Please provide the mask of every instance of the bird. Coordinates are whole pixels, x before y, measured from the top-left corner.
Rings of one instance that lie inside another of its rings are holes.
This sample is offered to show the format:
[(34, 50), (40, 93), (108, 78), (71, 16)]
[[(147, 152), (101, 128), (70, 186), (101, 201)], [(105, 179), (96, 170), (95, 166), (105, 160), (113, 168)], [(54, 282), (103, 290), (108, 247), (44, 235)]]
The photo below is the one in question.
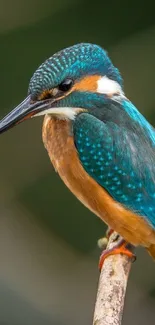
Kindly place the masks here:
[(113, 254), (124, 254), (133, 259), (134, 254), (128, 249), (128, 243), (136, 247), (142, 245), (155, 260), (155, 129), (125, 95), (123, 79), (119, 70), (113, 64), (107, 52), (99, 45), (88, 43), (79, 43), (61, 50), (54, 54), (37, 68), (30, 80), (26, 99), (0, 121), (0, 133), (32, 117), (44, 115), (42, 131), (43, 142), (55, 170), (69, 189), (85, 206), (106, 223), (111, 230), (117, 232), (121, 239), (118, 245), (111, 250), (106, 250), (101, 254), (100, 267), (102, 266), (106, 257)]

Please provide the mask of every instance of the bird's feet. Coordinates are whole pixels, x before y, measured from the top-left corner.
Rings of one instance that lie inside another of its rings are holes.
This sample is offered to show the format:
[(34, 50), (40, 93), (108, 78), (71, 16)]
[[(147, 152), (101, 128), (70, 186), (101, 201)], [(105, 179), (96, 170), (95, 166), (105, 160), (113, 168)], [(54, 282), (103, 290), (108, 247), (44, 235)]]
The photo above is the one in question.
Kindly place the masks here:
[[(132, 252), (132, 245), (131, 245), (125, 241), (125, 240), (121, 238), (117, 244), (112, 248), (111, 249), (107, 249), (103, 250), (103, 251), (100, 257), (99, 264), (99, 270), (101, 271), (103, 265), (105, 260), (108, 256), (113, 255), (122, 254), (127, 256), (132, 259), (133, 263), (136, 259), (136, 255)], [(108, 238), (110, 237), (113, 231), (108, 229), (107, 233), (106, 234)]]

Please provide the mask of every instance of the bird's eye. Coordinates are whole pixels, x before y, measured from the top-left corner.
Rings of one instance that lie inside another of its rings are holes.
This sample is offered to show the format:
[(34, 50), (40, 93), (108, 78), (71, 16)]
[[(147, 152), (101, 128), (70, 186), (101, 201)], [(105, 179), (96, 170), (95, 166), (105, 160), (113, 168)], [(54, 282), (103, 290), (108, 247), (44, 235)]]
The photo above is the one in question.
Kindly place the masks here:
[(58, 87), (59, 90), (65, 92), (69, 90), (70, 90), (71, 86), (72, 88), (73, 82), (71, 79), (65, 79)]

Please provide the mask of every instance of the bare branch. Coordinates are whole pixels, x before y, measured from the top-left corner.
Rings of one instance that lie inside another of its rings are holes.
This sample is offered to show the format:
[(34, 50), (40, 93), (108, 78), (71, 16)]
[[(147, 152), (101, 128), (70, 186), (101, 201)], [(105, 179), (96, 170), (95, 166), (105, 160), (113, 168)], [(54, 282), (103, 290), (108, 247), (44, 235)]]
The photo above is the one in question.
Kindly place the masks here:
[[(114, 255), (106, 258), (103, 265), (100, 276), (97, 295), (95, 308), (94, 315), (93, 325), (121, 325), (124, 305), (124, 302), (126, 290), (128, 278), (131, 267), (132, 262), (130, 258), (125, 255)], [(116, 241), (116, 235), (115, 231), (110, 237), (107, 247), (109, 249), (114, 247), (120, 239), (119, 237)], [(131, 246), (132, 252), (134, 247)]]

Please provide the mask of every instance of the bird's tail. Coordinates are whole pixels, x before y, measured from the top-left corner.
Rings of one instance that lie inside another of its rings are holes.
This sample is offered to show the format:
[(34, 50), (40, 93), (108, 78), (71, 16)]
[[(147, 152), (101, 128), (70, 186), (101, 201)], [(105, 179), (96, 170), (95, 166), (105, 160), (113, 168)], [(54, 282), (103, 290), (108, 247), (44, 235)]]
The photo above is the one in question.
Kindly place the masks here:
[(151, 244), (147, 249), (152, 258), (155, 259), (155, 244)]

